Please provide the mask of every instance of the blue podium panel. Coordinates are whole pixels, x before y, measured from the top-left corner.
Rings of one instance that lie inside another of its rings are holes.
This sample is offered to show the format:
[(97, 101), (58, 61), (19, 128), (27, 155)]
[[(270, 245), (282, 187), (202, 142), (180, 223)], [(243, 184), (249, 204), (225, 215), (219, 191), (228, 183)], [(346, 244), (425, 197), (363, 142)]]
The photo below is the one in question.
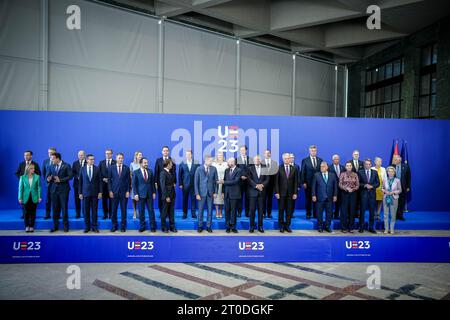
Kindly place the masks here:
[(181, 236), (124, 235), (112, 236), (93, 235), (89, 236), (79, 235), (63, 235), (33, 236), (26, 235), (22, 236), (0, 236), (0, 263), (97, 263), (172, 262), (333, 262), (425, 262), (446, 263), (450, 262), (450, 237), (408, 236), (290, 236)]

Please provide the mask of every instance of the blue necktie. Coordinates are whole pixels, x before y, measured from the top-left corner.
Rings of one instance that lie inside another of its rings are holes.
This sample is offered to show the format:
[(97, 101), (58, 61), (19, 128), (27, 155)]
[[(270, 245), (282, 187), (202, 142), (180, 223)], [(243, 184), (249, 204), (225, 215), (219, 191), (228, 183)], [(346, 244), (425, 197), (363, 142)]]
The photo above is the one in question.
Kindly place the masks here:
[(323, 176), (326, 184), (327, 184), (328, 178), (326, 174), (324, 172)]

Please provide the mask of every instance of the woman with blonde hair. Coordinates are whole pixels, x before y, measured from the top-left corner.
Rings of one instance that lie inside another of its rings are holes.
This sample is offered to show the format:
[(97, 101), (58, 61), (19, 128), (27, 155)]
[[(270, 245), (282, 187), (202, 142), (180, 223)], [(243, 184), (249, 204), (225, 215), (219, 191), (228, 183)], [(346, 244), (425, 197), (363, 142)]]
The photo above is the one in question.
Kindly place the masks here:
[(380, 216), (381, 210), (383, 203), (383, 194), (382, 189), (384, 181), (387, 179), (386, 173), (386, 169), (382, 166), (382, 159), (379, 157), (375, 157), (374, 164), (376, 165), (371, 168), (372, 169), (377, 171), (380, 183), (379, 187), (376, 190), (376, 197), (377, 209), (375, 215), (375, 221), (380, 220)]
[[(218, 180), (223, 180), (225, 171), (228, 167), (228, 165), (226, 161), (225, 162), (224, 153), (222, 152), (218, 152), (214, 161), (212, 165), (217, 169)], [(218, 188), (217, 196), (218, 197), (214, 198), (214, 203), (216, 207), (216, 218), (220, 219), (223, 217), (223, 213), (224, 199), (222, 198), (223, 190), (223, 185), (219, 183)]]
[[(136, 151), (134, 154), (133, 162), (130, 163), (131, 187), (133, 185), (132, 178), (133, 180), (133, 175), (134, 171), (139, 169), (140, 167), (140, 160), (142, 159), (143, 155), (141, 151)], [(135, 194), (134, 195), (134, 190), (132, 190), (131, 193), (132, 204), (134, 212), (133, 215), (133, 219), (136, 220), (137, 218), (137, 202), (134, 198)]]
[[(383, 199), (384, 209), (384, 216), (385, 234), (389, 233), (394, 234), (394, 228), (396, 220), (396, 211), (397, 213), (399, 194), (402, 192), (401, 183), (399, 179), (395, 177), (396, 173), (395, 168), (390, 165), (387, 169), (387, 177), (384, 181), (382, 191), (384, 195)], [(391, 219), (389, 224), (389, 211), (391, 214)]]
[(19, 203), (24, 206), (24, 210), (25, 212), (24, 217), (26, 232), (34, 232), (34, 228), (36, 216), (36, 211), (38, 203), (42, 202), (41, 195), (41, 191), (40, 176), (35, 173), (35, 165), (31, 163), (26, 170), (24, 175), (21, 176), (19, 181), (18, 198)]

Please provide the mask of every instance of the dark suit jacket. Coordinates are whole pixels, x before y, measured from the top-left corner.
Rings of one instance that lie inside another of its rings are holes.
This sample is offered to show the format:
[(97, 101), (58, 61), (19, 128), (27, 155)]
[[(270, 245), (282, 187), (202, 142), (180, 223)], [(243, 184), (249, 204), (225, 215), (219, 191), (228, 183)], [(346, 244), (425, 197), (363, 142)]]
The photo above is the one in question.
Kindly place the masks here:
[[(249, 169), (249, 176), (248, 180), (247, 191), (249, 195), (249, 197), (256, 197), (262, 193), (264, 193), (269, 183), (269, 176), (264, 174), (264, 170), (262, 166), (261, 165), (261, 170), (260, 177), (258, 178), (255, 165), (252, 165)], [(257, 184), (263, 184), (264, 188), (262, 192), (255, 188)]]
[(223, 184), (224, 192), (224, 198), (227, 199), (231, 199), (236, 200), (241, 199), (241, 188), (240, 188), (242, 172), (241, 171), (238, 167), (235, 167), (232, 175), (230, 178), (230, 168), (227, 168), (224, 173), (224, 186)]
[(364, 162), (360, 160), (358, 160), (359, 168), (357, 171), (354, 164), (354, 160), (352, 159), (348, 161), (351, 161), (352, 165), (352, 171), (357, 173), (360, 171), (358, 170), (364, 169)]
[(290, 166), (289, 178), (288, 176), (287, 178), (285, 169), (284, 164), (281, 164), (275, 179), (274, 190), (274, 194), (280, 194), (280, 196), (291, 196), (297, 194), (298, 188), (297, 190), (298, 182), (298, 175), (294, 166)]
[[(380, 184), (380, 183), (377, 170), (370, 169), (370, 181), (367, 181), (366, 173), (366, 169), (363, 169), (358, 172), (359, 177), (360, 187), (359, 189), (362, 197), (367, 196), (375, 197), (376, 195), (376, 188), (378, 188)], [(363, 186), (367, 184), (368, 184), (374, 187), (370, 190)]]
[(191, 166), (191, 170), (190, 171), (188, 165), (184, 162), (181, 163), (178, 170), (178, 177), (179, 185), (184, 187), (182, 188), (189, 188), (189, 187), (194, 185), (194, 182), (195, 172), (199, 164), (193, 161)]
[(122, 169), (121, 176), (118, 175), (117, 165), (111, 166), (109, 170), (108, 177), (108, 191), (113, 193), (115, 197), (124, 197), (126, 192), (130, 192), (130, 186), (131, 182), (130, 171), (129, 167), (123, 164), (122, 165)]
[(312, 185), (312, 196), (315, 196), (319, 202), (326, 201), (324, 200), (332, 201), (333, 197), (337, 197), (338, 190), (336, 174), (328, 173), (328, 180), (326, 184), (321, 172), (319, 172), (314, 175)]
[(313, 178), (315, 173), (320, 172), (320, 165), (322, 161), (322, 159), (318, 157), (316, 157), (316, 167), (314, 168), (311, 160), (310, 155), (302, 160), (301, 171), (301, 179), (302, 183), (307, 183), (307, 187), (309, 188), (312, 183)]
[(56, 165), (52, 164), (48, 173), (47, 174), (46, 179), (50, 176), (58, 176), (60, 180), (60, 183), (55, 183), (52, 178), (52, 180), (49, 185), (50, 191), (53, 193), (68, 193), (70, 190), (69, 180), (72, 179), (72, 171), (70, 166), (68, 163), (62, 162), (61, 165), (59, 172), (56, 175)]
[(251, 161), (252, 161), (250, 157), (249, 156), (245, 156), (247, 157), (247, 164), (244, 164), (240, 155), (238, 155), (236, 160), (236, 165), (241, 171), (241, 175), (243, 176), (247, 176), (247, 178), (249, 174), (248, 170), (251, 165), (252, 165)]
[[(100, 161), (99, 166), (101, 174), (101, 178), (108, 178), (108, 169), (106, 163), (106, 159)], [(117, 162), (113, 159), (111, 159), (111, 166), (114, 166), (116, 163)]]
[[(21, 176), (25, 174), (26, 162), (24, 161), (20, 163), (15, 173), (16, 176), (19, 180)], [(36, 162), (32, 160), (31, 163), (32, 164), (34, 164), (35, 168), (35, 174), (41, 176), (41, 171), (39, 166)]]
[[(329, 172), (334, 174), (337, 178), (338, 184), (339, 182), (339, 177), (336, 171), (333, 163), (331, 163), (328, 170)], [(345, 167), (343, 165), (339, 164), (340, 173), (342, 173), (346, 171)]]
[(87, 165), (82, 167), (78, 177), (79, 183), (79, 193), (83, 195), (83, 197), (97, 197), (99, 193), (102, 193), (103, 189), (102, 178), (101, 173), (99, 167), (93, 165), (92, 176), (91, 180), (89, 180), (87, 169), (88, 169)]
[(172, 200), (175, 199), (176, 192), (175, 191), (175, 187), (174, 185), (176, 180), (174, 175), (169, 172), (165, 170), (163, 170), (160, 174), (160, 180), (161, 196), (162, 200), (163, 200), (168, 197)]
[[(401, 177), (396, 177), (400, 179), (402, 189), (402, 193), (406, 194), (407, 193), (407, 189), (410, 189), (411, 187), (411, 175), (410, 168), (408, 164), (402, 163), (401, 166)], [(396, 166), (394, 163), (390, 165), (394, 167), (395, 170)]]
[(152, 194), (156, 192), (154, 183), (155, 183), (154, 177), (153, 173), (151, 169), (147, 169), (148, 177), (147, 181), (145, 181), (144, 177), (140, 168), (133, 172), (133, 177), (132, 181), (133, 185), (133, 189), (134, 195), (138, 195), (140, 197), (138, 198), (143, 198), (152, 197)]
[[(79, 184), (79, 175), (81, 170), (81, 166), (79, 160), (77, 160), (73, 162), (72, 167), (73, 182), (73, 186), (74, 188), (78, 188)], [(84, 160), (83, 164), (83, 168), (87, 164), (86, 160)]]
[[(155, 177), (155, 181), (159, 187), (160, 181), (160, 173), (164, 170), (163, 163), (163, 157), (161, 157), (156, 160), (154, 170)], [(174, 161), (173, 160), (173, 165), (171, 171), (170, 169), (171, 174), (175, 177), (175, 184), (176, 182), (176, 165)], [(172, 159), (170, 156), (169, 159)]]

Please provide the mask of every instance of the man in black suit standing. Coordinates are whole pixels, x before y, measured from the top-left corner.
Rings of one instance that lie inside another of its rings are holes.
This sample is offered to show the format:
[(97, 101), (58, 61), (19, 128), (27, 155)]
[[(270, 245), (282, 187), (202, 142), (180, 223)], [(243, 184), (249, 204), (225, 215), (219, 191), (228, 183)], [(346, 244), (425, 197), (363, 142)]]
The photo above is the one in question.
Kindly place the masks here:
[[(339, 178), (341, 173), (346, 171), (344, 166), (340, 164), (340, 156), (336, 154), (332, 156), (332, 162), (328, 169), (329, 172), (335, 174), (335, 175), (337, 179), (337, 183), (339, 184)], [(342, 189), (338, 188), (337, 200), (334, 204), (334, 208), (333, 215), (334, 219), (339, 219), (339, 215), (341, 202), (342, 195), (341, 190)]]
[(50, 184), (50, 190), (52, 199), (53, 219), (53, 227), (50, 232), (56, 232), (59, 228), (59, 222), (61, 211), (63, 216), (63, 222), (64, 232), (69, 232), (68, 205), (68, 199), (70, 190), (70, 186), (69, 182), (72, 177), (72, 171), (70, 165), (62, 161), (60, 153), (55, 153), (52, 157), (52, 163), (50, 170), (47, 174), (46, 179)]
[[(352, 164), (352, 171), (358, 174), (360, 170), (364, 168), (364, 164), (363, 161), (359, 160), (360, 154), (359, 150), (354, 150), (352, 154), (352, 160), (350, 160)], [(355, 206), (356, 213), (355, 217), (359, 218), (362, 214), (362, 208), (360, 204), (361, 196), (361, 188), (355, 192), (357, 192), (356, 208)]]
[(312, 211), (314, 218), (318, 217), (317, 216), (316, 204), (312, 202), (312, 191), (311, 187), (313, 178), (315, 173), (320, 172), (320, 164), (323, 160), (317, 156), (317, 146), (313, 145), (309, 147), (309, 156), (302, 160), (301, 171), (301, 180), (303, 184), (305, 191), (306, 218), (310, 220)]
[(44, 219), (46, 220), (50, 219), (51, 211), (51, 193), (49, 187), (50, 186), (49, 182), (47, 182), (46, 178), (47, 174), (49, 171), (52, 164), (51, 159), (53, 154), (57, 152), (55, 147), (50, 147), (48, 150), (48, 159), (45, 159), (43, 163), (42, 170), (42, 175), (45, 180), (46, 192), (46, 199), (45, 203), (46, 209), (46, 213)]
[(233, 232), (234, 233), (238, 233), (236, 228), (237, 208), (238, 203), (242, 197), (241, 192), (240, 183), (241, 185), (241, 176), (242, 174), (240, 169), (236, 167), (236, 162), (235, 158), (229, 158), (227, 161), (229, 168), (226, 169), (224, 173), (224, 179), (218, 181), (218, 184), (223, 184), (224, 191), (223, 191), (222, 195), (224, 199), (225, 216), (226, 230), (227, 233)]
[[(41, 176), (41, 172), (38, 164), (32, 160), (33, 156), (33, 152), (30, 150), (28, 150), (24, 152), (24, 161), (21, 162), (18, 167), (15, 173), (15, 174), (18, 179), (27, 172), (29, 165), (32, 164), (35, 166), (35, 174)], [(22, 212), (21, 219), (24, 219), (25, 209), (24, 205), (22, 205)]]
[(274, 189), (275, 177), (278, 171), (278, 165), (277, 161), (271, 159), (271, 151), (267, 149), (264, 153), (264, 158), (262, 162), (263, 167), (265, 174), (269, 176), (269, 181), (265, 191), (264, 212), (264, 217), (268, 217), (268, 218), (272, 219), (272, 211), (273, 203)]
[(372, 169), (371, 170), (372, 164), (371, 159), (366, 159), (364, 162), (364, 166), (358, 173), (359, 177), (360, 187), (361, 190), (360, 195), (361, 201), (360, 199), (361, 210), (362, 212), (359, 219), (360, 225), (359, 230), (360, 234), (364, 232), (365, 212), (368, 208), (369, 212), (369, 221), (368, 228), (369, 232), (376, 234), (374, 227), (375, 214), (376, 206), (376, 189), (379, 187), (380, 183), (377, 171)]
[(164, 160), (163, 167), (163, 171), (160, 172), (160, 183), (161, 193), (163, 204), (163, 208), (161, 216), (161, 228), (163, 232), (168, 233), (166, 222), (167, 218), (169, 219), (169, 230), (174, 233), (178, 232), (175, 226), (175, 219), (174, 215), (176, 191), (175, 192), (176, 180), (176, 176), (169, 171), (172, 169), (173, 163), (171, 159), (166, 159), (168, 160)]
[[(156, 159), (155, 164), (154, 170), (155, 178), (155, 186), (158, 193), (158, 207), (160, 214), (160, 218), (161, 216), (164, 205), (164, 202), (162, 196), (160, 185), (160, 175), (161, 173), (164, 169), (164, 161), (168, 159), (172, 160), (173, 159), (169, 156), (170, 150), (168, 146), (163, 146), (162, 149), (162, 157)], [(171, 174), (175, 177), (175, 185), (176, 183), (176, 165), (174, 161), (172, 161), (172, 166), (170, 170), (169, 170)]]
[[(301, 186), (301, 169), (299, 165), (295, 163), (295, 155), (292, 153), (290, 153), (290, 163), (295, 169), (297, 173), (297, 183), (298, 183), (297, 187), (297, 191), (298, 193)], [(292, 211), (293, 209), (292, 215), (292, 219), (294, 216), (296, 201), (297, 200), (291, 200), (293, 201), (292, 206)]]
[[(85, 166), (86, 162), (85, 157), (85, 151), (81, 150), (77, 153), (78, 160), (74, 161), (72, 165), (73, 182), (74, 194), (74, 198), (76, 213), (76, 219), (80, 219), (81, 207), (81, 200), (79, 196), (79, 176), (81, 169)], [(84, 209), (83, 211), (83, 218), (84, 216)]]
[(183, 214), (182, 218), (185, 219), (187, 218), (188, 208), (188, 204), (189, 198), (191, 203), (191, 215), (193, 219), (197, 218), (196, 213), (196, 203), (194, 185), (195, 172), (199, 164), (194, 161), (192, 157), (192, 150), (188, 149), (185, 153), (185, 161), (179, 165), (178, 174), (178, 179), (179, 187), (182, 191), (183, 197), (182, 206), (183, 210)]
[[(240, 154), (237, 158), (237, 166), (241, 171), (241, 201), (238, 202), (238, 217), (241, 217), (242, 215), (243, 208), (245, 208), (245, 216), (249, 218), (249, 200), (247, 190), (247, 181), (249, 173), (248, 174), (248, 169), (250, 165), (250, 159), (247, 153), (247, 146), (244, 145), (240, 147)], [(244, 202), (244, 206), (243, 203), (241, 203)]]
[(249, 172), (248, 179), (247, 188), (248, 196), (250, 201), (249, 205), (250, 217), (250, 233), (253, 233), (255, 228), (255, 217), (256, 207), (258, 210), (258, 231), (264, 234), (263, 223), (264, 206), (265, 194), (265, 190), (269, 182), (269, 176), (265, 174), (261, 164), (261, 159), (259, 155), (258, 155), (253, 158), (253, 166), (249, 167), (248, 172)]
[(116, 161), (113, 158), (113, 153), (112, 149), (105, 149), (105, 159), (99, 162), (99, 166), (101, 174), (102, 182), (102, 201), (103, 215), (103, 219), (111, 218), (112, 212), (112, 200), (109, 196), (108, 185), (108, 179), (110, 167), (116, 165)]
[(298, 176), (294, 167), (290, 163), (290, 153), (284, 153), (282, 157), (284, 163), (279, 166), (278, 174), (277, 172), (274, 188), (275, 196), (278, 200), (279, 220), (279, 229), (282, 234), (285, 230), (290, 233), (292, 232), (290, 228), (291, 221), (292, 209), (293, 200), (297, 200), (298, 184)]
[(410, 190), (411, 186), (411, 174), (409, 166), (407, 163), (402, 163), (402, 158), (398, 155), (393, 157), (393, 162), (392, 166), (396, 169), (396, 178), (400, 179), (402, 191), (399, 195), (398, 205), (396, 217), (397, 220), (405, 221), (404, 214), (406, 200), (407, 194)]
[(79, 196), (80, 200), (83, 200), (84, 214), (85, 228), (84, 233), (87, 233), (92, 230), (94, 232), (99, 233), (98, 226), (98, 200), (102, 198), (102, 187), (103, 187), (100, 169), (94, 165), (94, 156), (90, 154), (86, 156), (87, 162), (86, 166), (81, 167), (78, 179), (79, 183)]

